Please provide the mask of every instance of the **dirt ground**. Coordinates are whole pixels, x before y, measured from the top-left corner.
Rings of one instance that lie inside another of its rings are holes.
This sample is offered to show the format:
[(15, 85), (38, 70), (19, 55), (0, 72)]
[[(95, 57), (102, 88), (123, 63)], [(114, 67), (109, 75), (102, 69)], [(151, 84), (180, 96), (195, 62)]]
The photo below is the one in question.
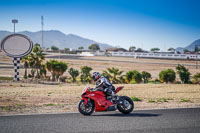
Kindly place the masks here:
[[(19, 82), (0, 80), (0, 115), (9, 114), (23, 114), (46, 113), (77, 112), (77, 106), (78, 102), (81, 98), (80, 96), (82, 91), (85, 86), (84, 85), (72, 84), (65, 83), (65, 84), (50, 85), (50, 83), (46, 84), (43, 84), (35, 82), (25, 81), (23, 80)], [(136, 97), (142, 100), (135, 102), (135, 109), (149, 109), (170, 108), (193, 107), (200, 107), (200, 85), (169, 84), (126, 84), (120, 85), (118, 84), (114, 86), (126, 86), (118, 95), (126, 95), (132, 98)], [(198, 70), (194, 65), (197, 63), (194, 61), (172, 60), (141, 59), (138, 59), (122, 57), (80, 57), (77, 59), (57, 59), (63, 61), (69, 64), (68, 68), (72, 67), (80, 70), (80, 67), (86, 65), (91, 67), (94, 69), (91, 71), (97, 71), (101, 72), (107, 68), (112, 67), (116, 67), (125, 72), (131, 70), (146, 71), (150, 72), (153, 78), (158, 78), (158, 75), (161, 70), (169, 69), (170, 68), (175, 70), (176, 64), (184, 64), (188, 66), (186, 66), (193, 75), (198, 72), (200, 72), (200, 67)], [(0, 51), (0, 77), (13, 77), (14, 73), (12, 59), (6, 56)], [(20, 69), (20, 74), (21, 80), (24, 73), (24, 69)], [(64, 76), (69, 76), (68, 72), (65, 72)], [(178, 75), (176, 80), (179, 80)], [(89, 85), (92, 87), (94, 85)]]
[[(39, 84), (22, 83), (22, 81), (17, 83), (11, 82), (4, 83), (0, 83), (0, 115), (7, 114), (21, 114), (21, 113), (25, 114), (46, 113), (77, 112), (77, 105), (80, 99), (81, 92), (83, 91), (84, 85), (68, 84), (51, 85)], [(126, 87), (119, 93), (120, 96), (124, 95), (128, 96), (132, 98), (138, 98), (142, 101), (135, 101), (135, 110), (150, 109), (170, 108), (187, 107), (200, 107), (200, 86), (198, 85), (169, 84), (130, 84), (122, 85), (118, 84), (117, 86), (122, 86)], [(92, 87), (94, 85), (89, 85)]]

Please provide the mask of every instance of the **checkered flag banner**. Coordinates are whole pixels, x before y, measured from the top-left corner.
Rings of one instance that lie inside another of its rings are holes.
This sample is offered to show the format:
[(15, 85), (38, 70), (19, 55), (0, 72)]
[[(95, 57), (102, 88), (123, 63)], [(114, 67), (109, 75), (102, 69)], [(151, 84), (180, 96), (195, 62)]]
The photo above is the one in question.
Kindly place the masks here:
[(13, 59), (14, 67), (15, 74), (14, 77), (14, 81), (19, 81), (19, 73), (18, 69), (19, 71), (20, 62), (21, 58), (15, 58)]

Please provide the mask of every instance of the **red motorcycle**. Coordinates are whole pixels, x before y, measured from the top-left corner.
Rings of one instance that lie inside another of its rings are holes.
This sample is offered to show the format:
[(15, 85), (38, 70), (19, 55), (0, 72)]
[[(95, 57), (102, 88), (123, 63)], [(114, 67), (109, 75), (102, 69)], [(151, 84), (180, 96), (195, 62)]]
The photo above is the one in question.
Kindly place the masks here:
[(106, 96), (103, 91), (98, 90), (94, 90), (93, 88), (86, 87), (83, 92), (81, 96), (82, 98), (79, 103), (78, 105), (78, 109), (81, 114), (86, 115), (91, 115), (94, 111), (95, 109), (95, 112), (106, 111), (114, 111), (118, 109), (121, 113), (127, 114), (133, 111), (134, 107), (134, 105), (133, 100), (126, 96), (120, 96), (116, 95), (119, 91), (123, 89), (123, 87), (118, 87), (115, 91), (115, 96)]

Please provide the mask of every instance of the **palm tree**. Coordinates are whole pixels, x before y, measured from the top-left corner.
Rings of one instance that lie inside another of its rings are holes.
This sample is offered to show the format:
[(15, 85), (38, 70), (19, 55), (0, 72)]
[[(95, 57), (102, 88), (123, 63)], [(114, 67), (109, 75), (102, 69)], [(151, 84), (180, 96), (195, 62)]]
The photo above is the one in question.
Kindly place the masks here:
[(41, 67), (43, 60), (44, 62), (45, 56), (42, 49), (39, 44), (36, 43), (33, 49), (33, 52), (28, 56), (29, 64), (32, 69), (31, 70), (32, 77), (34, 77), (35, 73), (35, 69), (36, 71), (36, 78), (40, 78), (39, 71)]
[(43, 63), (40, 67), (40, 77), (45, 77), (46, 78), (47, 71), (45, 65)]
[(34, 77), (35, 73), (36, 70), (37, 75), (36, 73), (36, 78), (40, 78), (39, 71), (42, 67), (41, 68), (42, 63), (45, 58), (45, 56), (42, 49), (39, 44), (36, 43), (34, 46), (33, 50), (31, 54), (27, 56), (28, 63), (31, 68), (31, 77)]
[(25, 71), (24, 76), (25, 80), (27, 77), (27, 68), (29, 67), (29, 63), (28, 56), (26, 56), (22, 58), (22, 61), (24, 64)]
[(120, 75), (124, 72), (122, 71), (121, 71), (117, 68), (111, 67), (113, 68), (107, 68), (107, 72), (105, 70), (104, 73), (107, 74), (108, 74), (109, 78), (110, 76), (110, 80), (112, 83), (116, 83), (115, 84), (120, 82)]
[(102, 75), (111, 81), (111, 77), (112, 77), (110, 73), (108, 71), (104, 70), (102, 74)]
[(35, 61), (35, 65), (36, 73), (37, 71), (36, 77), (39, 78), (39, 75), (38, 68), (39, 70), (42, 63), (45, 58), (44, 54), (43, 53), (42, 48), (39, 46), (35, 46), (33, 50)]
[(34, 54), (32, 52), (29, 56), (28, 54), (28, 59), (29, 65), (31, 68), (31, 77), (34, 77), (35, 73), (35, 61)]

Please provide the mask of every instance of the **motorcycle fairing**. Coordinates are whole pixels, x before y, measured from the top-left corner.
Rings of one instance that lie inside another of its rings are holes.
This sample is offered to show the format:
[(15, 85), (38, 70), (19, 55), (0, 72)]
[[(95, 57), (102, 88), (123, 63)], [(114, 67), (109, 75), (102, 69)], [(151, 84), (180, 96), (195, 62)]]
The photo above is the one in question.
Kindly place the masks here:
[(94, 102), (95, 100), (95, 111), (105, 111), (109, 106), (113, 105), (113, 103), (107, 100), (106, 99), (106, 95), (101, 91), (95, 91), (93, 92), (87, 92), (89, 93), (83, 96), (85, 97), (81, 98), (85, 101), (85, 105), (87, 105), (88, 99), (89, 98), (93, 100)]
[(117, 93), (123, 89), (125, 87), (121, 86), (119, 87), (117, 87), (116, 91), (115, 89), (115, 93)]

